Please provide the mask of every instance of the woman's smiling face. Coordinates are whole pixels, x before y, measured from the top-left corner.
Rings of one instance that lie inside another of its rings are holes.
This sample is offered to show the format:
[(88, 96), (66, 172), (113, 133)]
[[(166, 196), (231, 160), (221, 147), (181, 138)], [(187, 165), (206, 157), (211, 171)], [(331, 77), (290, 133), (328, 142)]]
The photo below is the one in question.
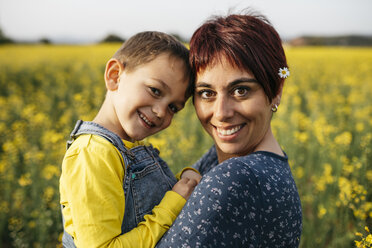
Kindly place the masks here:
[(224, 60), (208, 67), (197, 75), (197, 80), (195, 86), (195, 96), (194, 100), (196, 112), (204, 128), (211, 136), (214, 140), (217, 150), (220, 162), (231, 157), (246, 155), (254, 151), (257, 146), (263, 141), (270, 128), (270, 123), (272, 115), (271, 108), (271, 104), (262, 87), (257, 81), (252, 73), (240, 70), (232, 66)]

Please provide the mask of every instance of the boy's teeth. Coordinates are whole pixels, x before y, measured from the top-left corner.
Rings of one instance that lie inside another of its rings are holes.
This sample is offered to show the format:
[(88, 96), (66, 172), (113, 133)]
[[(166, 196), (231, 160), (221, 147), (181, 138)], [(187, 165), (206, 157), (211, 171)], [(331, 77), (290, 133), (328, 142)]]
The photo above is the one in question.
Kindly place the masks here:
[(234, 134), (235, 133), (240, 130), (242, 126), (241, 125), (230, 129), (223, 129), (217, 128), (217, 132), (221, 135), (225, 136)]
[(148, 120), (142, 113), (140, 113), (140, 117), (150, 126), (153, 126), (153, 123)]

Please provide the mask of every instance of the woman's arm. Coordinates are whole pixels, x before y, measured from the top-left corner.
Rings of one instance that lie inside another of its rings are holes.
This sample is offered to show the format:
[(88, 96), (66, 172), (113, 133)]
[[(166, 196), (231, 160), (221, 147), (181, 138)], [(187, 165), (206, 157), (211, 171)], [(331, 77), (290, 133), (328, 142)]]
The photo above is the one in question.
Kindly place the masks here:
[(260, 237), (261, 233), (259, 222), (261, 217), (260, 212), (261, 208), (260, 196), (259, 198), (260, 191), (253, 173), (246, 167), (235, 160), (228, 160), (212, 169), (209, 173), (205, 174), (174, 223), (169, 230), (158, 243), (156, 247), (197, 247), (202, 245), (214, 247), (243, 247), (249, 244), (255, 244)]

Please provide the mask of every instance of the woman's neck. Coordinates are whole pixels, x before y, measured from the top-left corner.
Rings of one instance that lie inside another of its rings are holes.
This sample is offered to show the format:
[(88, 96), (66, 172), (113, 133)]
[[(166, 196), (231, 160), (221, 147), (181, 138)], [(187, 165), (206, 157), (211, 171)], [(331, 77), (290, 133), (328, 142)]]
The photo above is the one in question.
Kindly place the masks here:
[(254, 151), (264, 151), (271, 152), (277, 154), (281, 156), (284, 156), (284, 154), (279, 144), (275, 138), (270, 127), (268, 130), (268, 131), (264, 138), (260, 143), (255, 149)]

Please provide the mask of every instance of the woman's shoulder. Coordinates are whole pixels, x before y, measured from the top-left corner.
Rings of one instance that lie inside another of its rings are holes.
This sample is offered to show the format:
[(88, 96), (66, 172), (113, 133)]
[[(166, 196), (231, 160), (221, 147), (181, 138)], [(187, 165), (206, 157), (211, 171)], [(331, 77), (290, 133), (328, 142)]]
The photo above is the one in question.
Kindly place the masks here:
[(203, 179), (211, 182), (213, 181), (218, 183), (222, 187), (231, 185), (231, 182), (235, 182), (236, 185), (242, 183), (246, 186), (253, 185), (257, 184), (255, 172), (252, 169), (249, 161), (253, 161), (253, 160), (241, 157), (235, 157), (224, 161), (213, 167), (209, 171), (203, 175)]
[(273, 168), (288, 167), (288, 159), (287, 155), (283, 152), (284, 156), (270, 152), (264, 151), (257, 151), (252, 153), (245, 156), (235, 157), (229, 159), (225, 161), (220, 164), (221, 166), (228, 165), (232, 166), (232, 168), (237, 167), (243, 167), (252, 169), (257, 170), (263, 170)]
[(246, 162), (255, 163), (270, 162), (275, 163), (284, 162), (288, 162), (288, 158), (285, 152), (283, 156), (272, 152), (266, 151), (257, 151), (244, 156), (234, 157), (229, 159), (229, 160), (233, 160), (234, 162), (241, 163), (248, 163)]
[(233, 178), (238, 181), (243, 181), (250, 184), (259, 184), (263, 182), (263, 181), (272, 180), (275, 178), (280, 179), (280, 180), (285, 178), (292, 177), (291, 171), (288, 162), (288, 156), (282, 156), (270, 152), (260, 151), (245, 156), (235, 157), (229, 159), (219, 164), (204, 175), (208, 176), (220, 178), (219, 180), (225, 180), (227, 175)]

